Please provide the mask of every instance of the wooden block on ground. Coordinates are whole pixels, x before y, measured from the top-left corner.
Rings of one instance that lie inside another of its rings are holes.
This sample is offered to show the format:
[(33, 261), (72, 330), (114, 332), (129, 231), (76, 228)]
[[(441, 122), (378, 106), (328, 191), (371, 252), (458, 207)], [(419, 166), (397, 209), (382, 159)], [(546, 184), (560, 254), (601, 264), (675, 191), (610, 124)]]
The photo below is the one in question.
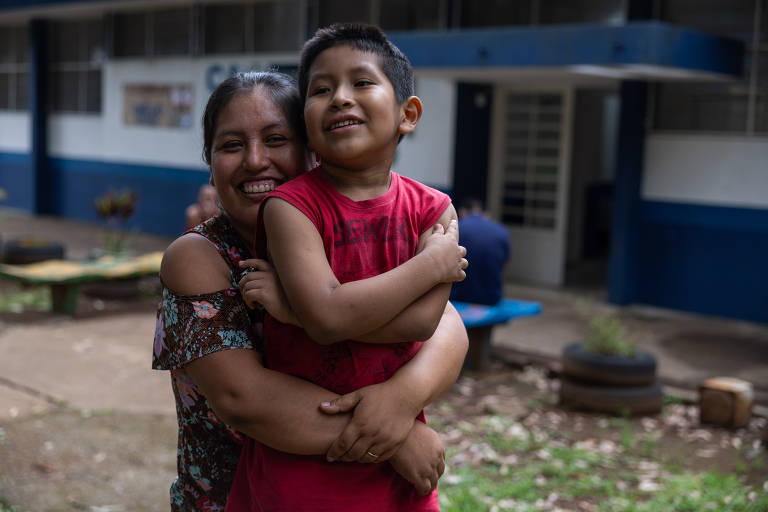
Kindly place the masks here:
[(751, 414), (754, 398), (754, 392), (752, 386), (749, 382), (740, 379), (729, 377), (715, 377), (705, 381), (700, 385), (699, 390), (700, 422), (735, 428), (740, 428), (745, 426)]

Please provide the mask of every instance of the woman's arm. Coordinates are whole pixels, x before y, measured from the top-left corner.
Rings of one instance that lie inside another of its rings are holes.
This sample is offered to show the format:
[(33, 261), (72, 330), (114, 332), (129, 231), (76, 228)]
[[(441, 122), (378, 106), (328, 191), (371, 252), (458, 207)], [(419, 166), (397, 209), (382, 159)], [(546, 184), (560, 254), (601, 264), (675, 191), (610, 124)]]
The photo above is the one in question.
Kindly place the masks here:
[[(424, 250), (403, 264), (387, 272), (367, 279), (340, 284), (329, 265), (320, 235), (311, 221), (292, 205), (280, 199), (271, 199), (264, 206), (264, 217), (270, 254), (294, 313), (309, 335), (319, 343), (331, 343), (345, 339), (353, 339), (376, 330), (388, 323), (410, 304), (439, 284), (463, 279), (466, 264), (458, 244), (458, 230), (454, 208), (450, 205), (441, 218), (443, 227), (423, 238)], [(433, 329), (440, 317), (444, 302), (440, 308), (430, 308), (433, 318), (419, 319), (419, 324), (425, 324)], [(450, 287), (445, 285), (442, 293), (446, 298)]]
[[(322, 410), (330, 414), (354, 409), (353, 418), (327, 452), (328, 460), (360, 461), (369, 462), (365, 455), (367, 450), (380, 455), (379, 459), (384, 460), (398, 449), (397, 438), (403, 439), (412, 426), (415, 417), (423, 408), (452, 386), (459, 374), (468, 348), (467, 334), (460, 316), (449, 302), (437, 328), (429, 342), (425, 343), (411, 361), (402, 367), (387, 381), (379, 385), (362, 388), (323, 405)], [(381, 435), (387, 432), (387, 438)]]
[[(223, 421), (274, 448), (298, 454), (323, 454), (350, 419), (344, 415), (334, 419), (318, 411), (318, 403), (336, 398), (338, 395), (300, 379), (265, 369), (261, 363), (259, 354), (255, 350), (235, 349), (208, 354), (185, 365), (184, 369), (206, 397)], [(195, 295), (215, 292), (231, 287), (229, 268), (210, 242), (198, 235), (187, 234), (174, 241), (165, 252), (160, 273), (165, 285), (176, 293), (182, 295)]]
[[(210, 354), (187, 364), (184, 368), (222, 420), (237, 429), (274, 448), (297, 454), (324, 454), (350, 421), (349, 414), (321, 414), (318, 403), (334, 401), (338, 395), (298, 378), (265, 369), (258, 354), (251, 350), (237, 349)], [(214, 292), (231, 286), (228, 267), (208, 241), (196, 235), (186, 235), (173, 243), (166, 252), (161, 269), (161, 275), (166, 286), (183, 296)], [(422, 493), (428, 492), (427, 483), (436, 480), (442, 472), (442, 465), (436, 464), (434, 455), (439, 447), (439, 439), (428, 435), (415, 436), (409, 432), (408, 439), (393, 466)], [(416, 358), (402, 367), (395, 375), (405, 372), (415, 363), (424, 359), (417, 354)], [(367, 425), (372, 424), (361, 410), (355, 418)], [(379, 431), (380, 437), (389, 435), (384, 431)], [(367, 451), (362, 443), (355, 444)], [(397, 396), (387, 400), (399, 400)]]
[(185, 370), (209, 401), (217, 414), (227, 424), (253, 438), (277, 450), (304, 455), (323, 454), (350, 420), (348, 415), (342, 415), (337, 418), (322, 414), (318, 408), (317, 403), (334, 399), (337, 395), (304, 380), (264, 368), (257, 352), (253, 350), (234, 349), (218, 352), (199, 358), (185, 366)]

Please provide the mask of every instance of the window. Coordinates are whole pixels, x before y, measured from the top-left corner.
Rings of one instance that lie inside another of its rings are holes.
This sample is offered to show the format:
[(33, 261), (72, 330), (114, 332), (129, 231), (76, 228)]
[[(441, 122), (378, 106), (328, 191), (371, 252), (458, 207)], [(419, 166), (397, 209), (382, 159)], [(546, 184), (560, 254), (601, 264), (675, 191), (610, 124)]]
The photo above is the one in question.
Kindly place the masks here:
[(460, 27), (481, 27), (515, 25), (527, 25), (532, 23), (531, 1), (488, 0), (480, 2), (475, 0), (460, 0)]
[(355, 22), (370, 23), (374, 20), (371, 19), (371, 5), (369, 0), (319, 0), (318, 11), (318, 19), (319, 27), (324, 27), (336, 22), (342, 23), (349, 22)]
[(748, 43), (751, 43), (755, 12), (755, 0), (665, 0), (660, 2), (660, 16), (662, 20), (719, 35), (740, 39)]
[(768, 134), (768, 51), (761, 51), (758, 63), (756, 90), (755, 113), (755, 121), (754, 132), (762, 134)]
[(50, 107), (52, 112), (101, 112), (101, 69), (103, 57), (101, 20), (84, 20), (51, 23), (49, 39), (49, 54), (50, 62), (49, 89)]
[(379, 0), (379, 24), (384, 31), (395, 30), (420, 30), (444, 28), (444, 22), (446, 18), (447, 0), (423, 0), (419, 1), (407, 0)]
[(153, 36), (152, 41), (153, 55), (158, 56), (187, 55), (191, 54), (192, 13), (191, 9), (170, 9), (154, 11), (152, 14), (153, 18)]
[(246, 5), (242, 4), (217, 4), (204, 7), (204, 53), (209, 54), (243, 53), (246, 49)]
[(116, 57), (136, 57), (143, 56), (148, 54), (147, 41), (148, 14), (143, 13), (120, 13), (114, 15), (113, 28), (113, 55)]
[(274, 0), (246, 3), (216, 4), (203, 7), (203, 34), (205, 54), (235, 54), (239, 53), (295, 51), (300, 48), (304, 37), (304, 19), (303, 2), (299, 0)]
[(671, 83), (658, 85), (655, 103), (656, 119), (656, 127), (661, 130), (682, 131), (730, 132), (744, 132), (746, 128), (748, 97), (746, 86), (715, 83)]
[(174, 56), (189, 55), (191, 51), (192, 31), (192, 10), (188, 8), (178, 8), (136, 12), (123, 12), (114, 14), (112, 26), (113, 30), (113, 37), (112, 52), (114, 57)]
[(298, 50), (303, 42), (302, 13), (302, 3), (297, 0), (286, 0), (275, 2), (261, 2), (253, 4), (255, 24), (253, 49), (257, 52), (276, 51), (291, 51)]
[(539, 23), (544, 24), (569, 23), (594, 23), (617, 24), (624, 22), (624, 2), (620, 0), (539, 0)]
[(503, 155), (503, 176), (501, 204), (501, 217), (504, 224), (546, 229), (555, 229), (558, 204), (558, 179), (560, 172), (560, 162), (562, 119), (562, 96), (558, 94), (531, 94), (514, 92), (505, 94), (502, 100), (504, 104), (504, 129), (505, 143)]
[(28, 76), (28, 45), (27, 30), (25, 26), (0, 26), (0, 110), (24, 110), (28, 108), (27, 92)]
[[(768, 27), (768, 0), (667, 0), (659, 4), (659, 14), (661, 19), (721, 36), (740, 39), (745, 42), (746, 50), (743, 80), (733, 83), (671, 83), (658, 85), (655, 89), (655, 109), (654, 126), (656, 130), (718, 132), (768, 134), (768, 45), (762, 27)], [(757, 23), (758, 35), (754, 31), (758, 14), (762, 23)]]

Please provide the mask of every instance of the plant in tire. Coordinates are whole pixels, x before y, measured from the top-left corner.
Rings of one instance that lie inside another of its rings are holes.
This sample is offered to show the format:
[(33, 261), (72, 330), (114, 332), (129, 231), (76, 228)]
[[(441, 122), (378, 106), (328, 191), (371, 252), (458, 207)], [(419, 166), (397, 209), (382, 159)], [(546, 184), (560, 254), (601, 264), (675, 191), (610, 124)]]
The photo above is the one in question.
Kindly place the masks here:
[(657, 364), (653, 355), (636, 347), (636, 341), (616, 315), (597, 314), (590, 317), (588, 334), (584, 342), (571, 343), (564, 348), (562, 355), (562, 372), (559, 396), (561, 404), (575, 408), (615, 414), (652, 414), (660, 411), (663, 403), (663, 394), (656, 376)]

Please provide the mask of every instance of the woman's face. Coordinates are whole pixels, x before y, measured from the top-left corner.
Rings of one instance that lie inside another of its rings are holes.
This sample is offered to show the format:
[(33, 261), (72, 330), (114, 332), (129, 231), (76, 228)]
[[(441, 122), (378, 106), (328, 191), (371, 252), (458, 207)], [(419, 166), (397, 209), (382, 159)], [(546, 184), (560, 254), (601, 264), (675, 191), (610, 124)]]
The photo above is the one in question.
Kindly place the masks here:
[(306, 149), (284, 116), (282, 111), (262, 88), (257, 87), (253, 91), (236, 95), (219, 113), (213, 137), (210, 166), (211, 170), (211, 184), (216, 188), (222, 206), (229, 216), (234, 226), (246, 240), (252, 240), (260, 204), (266, 195), (280, 184), (291, 179), (306, 170), (308, 162)]

